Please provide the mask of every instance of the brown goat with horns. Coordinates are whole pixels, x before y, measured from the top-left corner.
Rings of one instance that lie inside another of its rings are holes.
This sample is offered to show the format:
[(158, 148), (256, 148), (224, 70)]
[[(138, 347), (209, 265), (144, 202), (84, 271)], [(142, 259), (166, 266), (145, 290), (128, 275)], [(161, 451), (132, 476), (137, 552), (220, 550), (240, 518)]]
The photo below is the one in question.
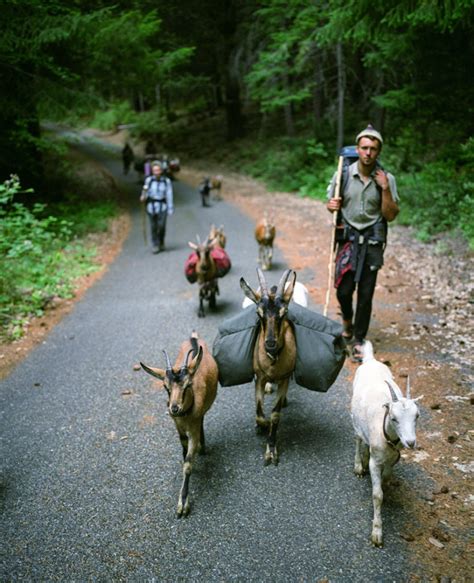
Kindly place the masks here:
[[(294, 331), (292, 325), (287, 318), (288, 306), (293, 294), (296, 277), (296, 273), (289, 269), (284, 272), (278, 285), (273, 287), (269, 292), (262, 270), (257, 267), (257, 272), (261, 293), (253, 291), (245, 280), (241, 277), (240, 284), (246, 296), (256, 304), (260, 323), (260, 328), (254, 349), (253, 362), (255, 377), (256, 416), (257, 428), (268, 430), (267, 443), (265, 455), (265, 464), (278, 464), (278, 453), (276, 445), (276, 439), (281, 410), (286, 403), (289, 379), (295, 368), (296, 362), (296, 343)], [(276, 399), (271, 414), (270, 421), (264, 416), (264, 396), (266, 384), (277, 385)]]
[(189, 482), (195, 457), (198, 452), (205, 453), (204, 416), (213, 404), (217, 393), (218, 373), (217, 365), (205, 342), (197, 337), (194, 331), (190, 339), (182, 343), (179, 353), (173, 367), (167, 352), (163, 350), (166, 360), (166, 369), (154, 368), (141, 363), (142, 368), (151, 375), (161, 380), (168, 394), (168, 411), (174, 421), (181, 443), (183, 451), (183, 480), (178, 500), (177, 517), (186, 516), (190, 511), (189, 488)]
[(198, 261), (196, 264), (196, 272), (199, 289), (199, 302), (198, 317), (205, 317), (204, 304), (204, 300), (207, 300), (211, 309), (216, 308), (216, 296), (219, 295), (219, 288), (217, 278), (217, 270), (216, 263), (211, 254), (211, 252), (217, 240), (207, 239), (205, 243), (202, 243), (198, 240), (197, 244), (193, 242), (187, 243), (196, 253), (198, 257)]
[(273, 245), (276, 233), (276, 229), (272, 218), (268, 218), (267, 213), (265, 213), (263, 218), (257, 223), (255, 230), (255, 238), (258, 244), (258, 260), (263, 270), (270, 270), (272, 265), (273, 251)]

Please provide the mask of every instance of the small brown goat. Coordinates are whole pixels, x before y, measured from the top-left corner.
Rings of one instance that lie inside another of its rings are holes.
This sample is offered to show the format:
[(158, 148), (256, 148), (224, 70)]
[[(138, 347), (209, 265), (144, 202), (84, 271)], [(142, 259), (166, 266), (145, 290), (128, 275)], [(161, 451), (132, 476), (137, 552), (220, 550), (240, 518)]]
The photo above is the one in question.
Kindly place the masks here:
[(178, 499), (177, 512), (177, 517), (186, 516), (190, 512), (189, 482), (193, 467), (194, 459), (197, 453), (205, 453), (204, 416), (213, 404), (217, 393), (218, 371), (216, 363), (205, 342), (199, 338), (194, 331), (190, 339), (182, 343), (179, 353), (173, 367), (167, 352), (163, 350), (166, 360), (166, 369), (156, 368), (140, 363), (143, 369), (151, 375), (161, 380), (168, 394), (168, 411), (173, 419), (178, 432), (183, 452), (183, 480)]
[(208, 239), (211, 240), (215, 240), (215, 245), (224, 249), (226, 244), (226, 236), (224, 230), (224, 226), (222, 225), (218, 228), (212, 223)]
[(217, 200), (222, 200), (221, 192), (223, 181), (223, 176), (221, 175), (216, 175), (211, 177), (211, 188), (214, 192), (214, 199)]
[[(257, 272), (261, 293), (253, 291), (245, 280), (241, 277), (240, 284), (246, 296), (256, 304), (260, 323), (260, 327), (254, 350), (253, 365), (255, 376), (256, 418), (257, 428), (268, 430), (265, 464), (278, 464), (278, 453), (276, 445), (276, 439), (281, 410), (286, 404), (286, 399), (290, 377), (295, 368), (296, 362), (296, 342), (293, 328), (287, 317), (288, 305), (292, 297), (296, 278), (296, 273), (289, 269), (284, 272), (278, 285), (273, 287), (269, 292), (262, 270), (257, 267)], [(275, 403), (272, 410), (270, 420), (265, 417), (264, 410), (264, 396), (266, 384), (277, 384), (277, 391)]]
[(255, 237), (257, 241), (259, 249), (259, 255), (258, 260), (263, 270), (267, 270), (271, 269), (273, 253), (273, 244), (276, 233), (276, 229), (272, 219), (268, 219), (266, 212), (264, 216), (257, 224), (255, 230)]
[(188, 245), (194, 250), (198, 257), (195, 269), (199, 288), (199, 302), (198, 317), (205, 317), (204, 306), (204, 300), (209, 301), (209, 308), (212, 309), (216, 307), (216, 297), (219, 293), (217, 277), (217, 267), (215, 261), (211, 255), (211, 251), (217, 241), (208, 239), (205, 243), (199, 243), (189, 242)]

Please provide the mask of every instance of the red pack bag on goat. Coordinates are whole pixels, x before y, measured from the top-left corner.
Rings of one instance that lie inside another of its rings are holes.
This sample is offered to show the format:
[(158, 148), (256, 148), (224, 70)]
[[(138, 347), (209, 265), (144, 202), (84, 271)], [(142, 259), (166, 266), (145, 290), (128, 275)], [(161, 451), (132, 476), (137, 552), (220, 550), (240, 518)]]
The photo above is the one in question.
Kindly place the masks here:
[(219, 247), (216, 247), (211, 250), (211, 256), (214, 260), (216, 264), (217, 270), (217, 277), (224, 277), (228, 273), (231, 268), (231, 262), (229, 257), (223, 248)]
[[(231, 268), (231, 261), (225, 250), (219, 247), (211, 249), (211, 257), (215, 260), (217, 271), (217, 277), (223, 277), (228, 273)], [(197, 280), (196, 269), (196, 265), (199, 259), (197, 254), (194, 250), (189, 256), (185, 263), (185, 275), (189, 283), (195, 283)]]
[(195, 283), (197, 280), (196, 269), (196, 265), (198, 261), (198, 255), (194, 250), (189, 256), (185, 263), (185, 275), (189, 283)]

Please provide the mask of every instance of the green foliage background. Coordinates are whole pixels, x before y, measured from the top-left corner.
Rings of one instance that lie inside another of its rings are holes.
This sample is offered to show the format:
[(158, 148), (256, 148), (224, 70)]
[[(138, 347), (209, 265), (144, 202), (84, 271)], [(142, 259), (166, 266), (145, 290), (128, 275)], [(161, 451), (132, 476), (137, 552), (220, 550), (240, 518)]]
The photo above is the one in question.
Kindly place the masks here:
[[(46, 120), (112, 130), (127, 123), (136, 138), (152, 142), (157, 152), (172, 149), (191, 159), (206, 155), (264, 180), (273, 188), (324, 199), (327, 184), (335, 168), (338, 145), (353, 143), (356, 133), (370, 121), (384, 134), (383, 164), (396, 176), (403, 205), (398, 222), (414, 225), (423, 241), (443, 231), (461, 233), (474, 249), (473, 190), (473, 118), (474, 87), (470, 74), (474, 59), (473, 0), (331, 0), (323, 3), (304, 0), (182, 0), (178, 4), (163, 0), (101, 0), (81, 2), (74, 0), (3, 0), (2, 5), (3, 27), (0, 39), (0, 172), (4, 245), (1, 261), (10, 278), (2, 277), (2, 318), (9, 318), (4, 306), (12, 301), (23, 312), (40, 310), (51, 293), (68, 293), (66, 279), (60, 274), (54, 284), (43, 279), (46, 272), (64, 273), (64, 265), (81, 264), (87, 253), (76, 248), (74, 241), (115, 210), (106, 206), (89, 213), (74, 201), (81, 219), (71, 215), (67, 204), (72, 194), (52, 189), (47, 161), (51, 151), (62, 154), (41, 128)], [(34, 188), (34, 197), (20, 193), (20, 185), (9, 177), (17, 174), (24, 189)], [(26, 297), (35, 299), (28, 309)]]

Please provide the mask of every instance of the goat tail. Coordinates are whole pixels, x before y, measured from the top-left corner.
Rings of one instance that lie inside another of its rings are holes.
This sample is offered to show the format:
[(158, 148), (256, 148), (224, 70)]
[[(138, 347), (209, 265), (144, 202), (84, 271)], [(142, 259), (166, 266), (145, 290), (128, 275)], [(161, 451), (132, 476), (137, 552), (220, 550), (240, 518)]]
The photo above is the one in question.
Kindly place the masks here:
[(193, 358), (195, 358), (199, 351), (199, 347), (198, 338), (199, 338), (198, 333), (194, 330), (193, 329), (190, 339), (191, 346), (193, 351)]
[(372, 343), (370, 341), (366, 340), (363, 345), (363, 361), (364, 363), (370, 360), (374, 359), (374, 352)]

